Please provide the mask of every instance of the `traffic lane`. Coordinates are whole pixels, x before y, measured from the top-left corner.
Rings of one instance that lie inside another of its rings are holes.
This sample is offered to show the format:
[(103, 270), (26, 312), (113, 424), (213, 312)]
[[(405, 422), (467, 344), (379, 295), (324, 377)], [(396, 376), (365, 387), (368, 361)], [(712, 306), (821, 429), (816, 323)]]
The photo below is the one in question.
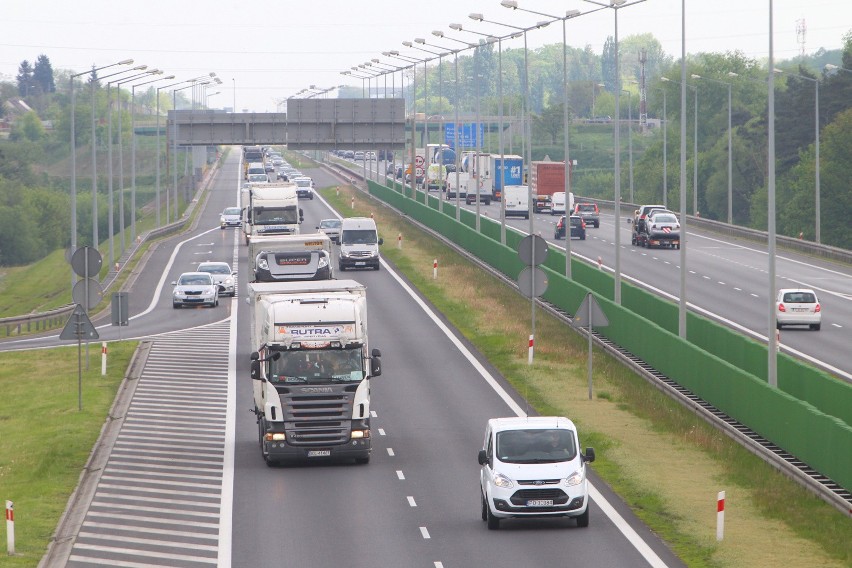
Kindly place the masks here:
[[(644, 562), (636, 549), (621, 537), (615, 540), (613, 535), (620, 534), (612, 521), (597, 512), (596, 505), (592, 505), (593, 529), (578, 529), (574, 520), (505, 521), (498, 543), (480, 519), (477, 452), (481, 447), (485, 424), (489, 418), (515, 414), (508, 405), (476, 370), (470, 360), (442, 333), (435, 333), (435, 325), (410, 297), (380, 273), (367, 273), (362, 280), (368, 287), (372, 345), (382, 347), (384, 374), (373, 390), (376, 408), (385, 421), (387, 443), (393, 448), (394, 459), (406, 478), (397, 499), (411, 497), (415, 500), (420, 521), (443, 553), (437, 558), (446, 566), (469, 566), (471, 549), (477, 551), (477, 565), (561, 565), (565, 556), (565, 540), (568, 535), (589, 549), (589, 555), (578, 555), (593, 566), (640, 565)], [(526, 409), (524, 401), (481, 356), (472, 351), (478, 363), (488, 371), (521, 409)], [(637, 527), (652, 542), (656, 541), (645, 528)], [(528, 539), (529, 530), (536, 530), (535, 539)], [(526, 336), (517, 338), (519, 342), (526, 342)], [(465, 339), (461, 343), (472, 349)]]

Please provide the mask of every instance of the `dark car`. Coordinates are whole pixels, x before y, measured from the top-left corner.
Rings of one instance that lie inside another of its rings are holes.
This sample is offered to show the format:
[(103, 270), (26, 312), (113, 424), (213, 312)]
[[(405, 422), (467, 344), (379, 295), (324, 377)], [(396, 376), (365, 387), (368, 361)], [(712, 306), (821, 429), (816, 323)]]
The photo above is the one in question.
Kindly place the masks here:
[(586, 225), (592, 225), (596, 228), (599, 228), (600, 221), (598, 205), (594, 203), (576, 203), (573, 214), (581, 217), (584, 221)]
[[(574, 215), (570, 216), (571, 230), (571, 238), (578, 238), (581, 240), (585, 240), (586, 236), (586, 227), (585, 223), (581, 217)], [(566, 232), (565, 223), (566, 217), (563, 215), (557, 224), (555, 230), (555, 239), (557, 240), (565, 238)]]

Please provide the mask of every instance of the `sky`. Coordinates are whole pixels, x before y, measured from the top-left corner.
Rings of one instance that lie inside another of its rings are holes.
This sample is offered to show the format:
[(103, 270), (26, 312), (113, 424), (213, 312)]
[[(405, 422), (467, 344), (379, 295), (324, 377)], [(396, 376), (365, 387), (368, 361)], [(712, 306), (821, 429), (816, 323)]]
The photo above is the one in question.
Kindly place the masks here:
[[(464, 30), (503, 36), (515, 31), (505, 26), (469, 19), (470, 12), (482, 13), (485, 19), (526, 28), (548, 18), (502, 7), (499, 0), (372, 0), (366, 1), (328, 0), (237, 3), (220, 0), (129, 0), (4, 0), (3, 5), (3, 32), (0, 36), (0, 79), (13, 80), (23, 59), (33, 63), (40, 54), (47, 55), (54, 69), (72, 70), (76, 73), (128, 59), (177, 77), (157, 87), (215, 72), (223, 84), (207, 86), (207, 102), (211, 108), (234, 107), (239, 111), (276, 112), (279, 102), (313, 85), (321, 89), (343, 84), (360, 87), (362, 80), (344, 77), (339, 72), (377, 58), (391, 65), (406, 65), (402, 61), (385, 58), (380, 53), (395, 50), (419, 59), (431, 54), (403, 47), (402, 42), (424, 37), (426, 42), (448, 48), (462, 47), (460, 43), (432, 36), (433, 29), (469, 43), (482, 37)], [(738, 51), (759, 61), (769, 56), (769, 0), (686, 0), (686, 48), (688, 53)], [(852, 29), (852, 0), (773, 0), (775, 60), (792, 59), (803, 50), (797, 29), (804, 21), (804, 53), (841, 48), (843, 36)], [(681, 0), (648, 0), (618, 10), (619, 38), (650, 32), (660, 41), (665, 52), (679, 59), (681, 52)], [(605, 9), (576, 18), (567, 23), (568, 44), (601, 52), (605, 40), (614, 33), (614, 10)], [(518, 0), (518, 7), (559, 17), (567, 10), (592, 11), (600, 7), (584, 0)], [(558, 23), (526, 34), (529, 48), (562, 42), (562, 24)], [(503, 42), (505, 48), (523, 48), (523, 38)], [(449, 23), (462, 23), (463, 31), (450, 30)]]

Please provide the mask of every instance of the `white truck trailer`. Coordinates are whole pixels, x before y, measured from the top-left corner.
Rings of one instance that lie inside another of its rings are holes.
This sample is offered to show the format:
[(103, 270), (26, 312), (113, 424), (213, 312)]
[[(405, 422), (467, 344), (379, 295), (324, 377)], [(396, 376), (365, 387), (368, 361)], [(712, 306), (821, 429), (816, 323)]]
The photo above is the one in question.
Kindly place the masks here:
[(381, 375), (381, 352), (368, 346), (366, 288), (354, 280), (328, 280), (309, 282), (248, 283), (251, 314), (251, 375), (254, 393), (254, 412), (257, 417), (259, 443), (264, 460), (270, 465), (285, 461), (321, 460), (331, 458), (353, 459), (358, 463), (369, 463), (371, 449), (370, 412), (370, 379)]
[(250, 242), (252, 236), (259, 235), (286, 234), (299, 234), (299, 225), (303, 219), (303, 213), (299, 207), (295, 184), (289, 183), (276, 183), (251, 186), (248, 192), (248, 201), (243, 213), (243, 228), (246, 245)]

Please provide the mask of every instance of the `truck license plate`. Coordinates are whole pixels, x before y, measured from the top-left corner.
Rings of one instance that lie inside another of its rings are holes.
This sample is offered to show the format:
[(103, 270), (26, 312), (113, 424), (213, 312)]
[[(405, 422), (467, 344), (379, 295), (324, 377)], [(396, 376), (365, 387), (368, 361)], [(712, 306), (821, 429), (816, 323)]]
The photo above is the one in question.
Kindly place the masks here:
[(543, 500), (527, 500), (527, 507), (536, 507), (553, 506), (553, 500)]
[(330, 450), (312, 450), (307, 452), (307, 457), (326, 457), (330, 456)]

